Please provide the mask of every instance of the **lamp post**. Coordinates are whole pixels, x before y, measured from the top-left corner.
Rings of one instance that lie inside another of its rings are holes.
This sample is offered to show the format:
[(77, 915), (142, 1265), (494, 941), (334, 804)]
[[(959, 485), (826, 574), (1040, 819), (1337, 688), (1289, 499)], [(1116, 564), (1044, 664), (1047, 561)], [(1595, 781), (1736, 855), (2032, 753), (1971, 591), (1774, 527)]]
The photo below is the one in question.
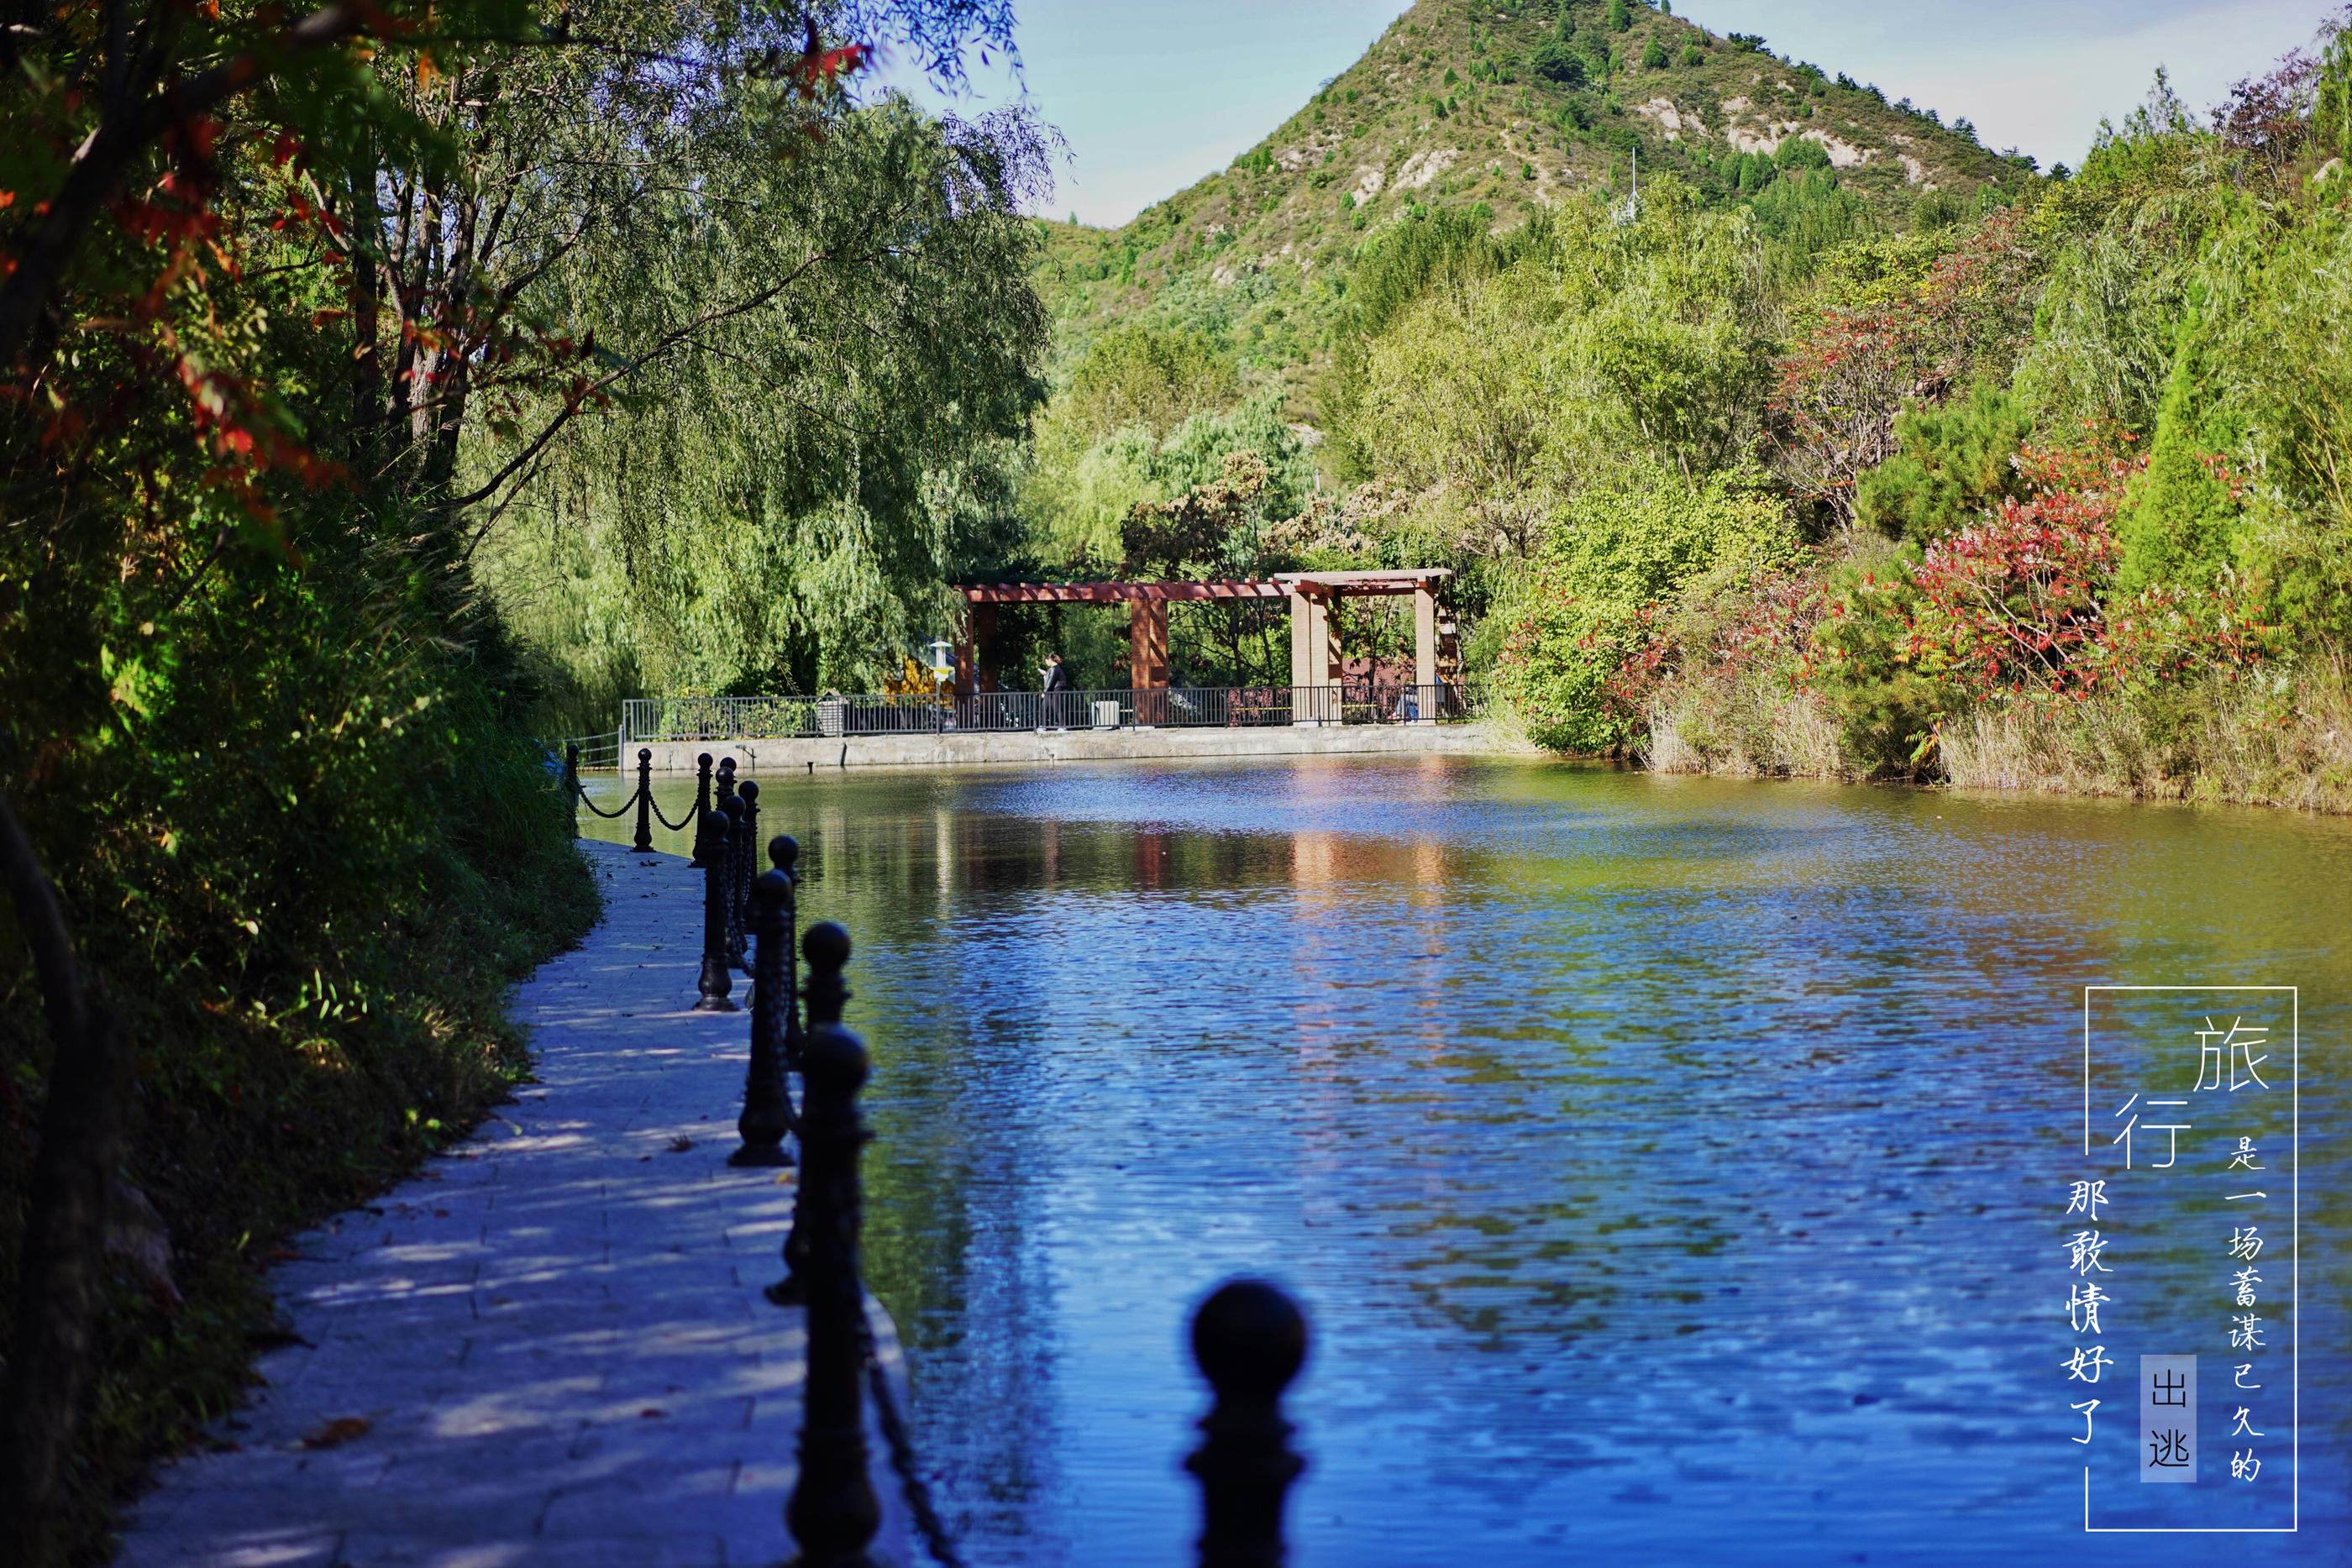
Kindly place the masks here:
[(947, 639), (934, 639), (929, 645), (932, 655), (931, 669), (935, 685), (935, 697), (940, 701), (940, 727), (953, 727), (946, 719), (945, 686), (954, 674), (954, 668), (951, 657), (952, 645)]

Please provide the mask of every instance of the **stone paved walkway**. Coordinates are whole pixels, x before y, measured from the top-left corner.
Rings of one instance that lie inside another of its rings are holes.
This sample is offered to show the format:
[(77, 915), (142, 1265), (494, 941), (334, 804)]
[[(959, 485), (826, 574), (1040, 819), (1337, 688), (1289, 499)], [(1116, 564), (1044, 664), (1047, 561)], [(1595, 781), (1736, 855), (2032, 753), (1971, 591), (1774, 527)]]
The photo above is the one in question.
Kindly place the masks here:
[[(297, 1239), (298, 1258), (271, 1275), (284, 1312), (303, 1342), (261, 1360), (266, 1385), (216, 1435), (235, 1447), (171, 1465), (124, 1521), (124, 1568), (361, 1568), (391, 1563), (478, 1568), (772, 1564), (793, 1554), (780, 1515), (793, 1480), (803, 1370), (801, 1314), (768, 1306), (759, 1289), (778, 1276), (793, 1188), (774, 1172), (728, 1168), (748, 1049), (748, 1013), (694, 1014), (701, 876), (677, 860), (583, 841), (607, 892), (607, 918), (580, 950), (546, 964), (520, 993), (516, 1016), (532, 1025), (539, 1078), (467, 1141), (376, 1204)], [(869, 1436), (887, 1517), (877, 1556), (909, 1563), (906, 1520), (869, 1411)], [(874, 1324), (894, 1372), (902, 1372), (878, 1306)]]

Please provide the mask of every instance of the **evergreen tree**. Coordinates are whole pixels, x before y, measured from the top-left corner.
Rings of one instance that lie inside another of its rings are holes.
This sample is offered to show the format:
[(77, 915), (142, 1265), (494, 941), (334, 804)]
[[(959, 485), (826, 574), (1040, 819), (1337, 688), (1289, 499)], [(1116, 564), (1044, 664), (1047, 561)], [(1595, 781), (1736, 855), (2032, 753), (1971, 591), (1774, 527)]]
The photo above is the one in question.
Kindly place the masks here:
[(2216, 407), (2209, 387), (2201, 315), (2193, 307), (2180, 325), (2175, 359), (2159, 406), (2147, 468), (2133, 486), (2116, 528), (2124, 556), (2117, 572), (2117, 589), (2127, 595), (2158, 582), (2203, 586), (2233, 559), (2242, 508), (2221, 459), (2238, 446), (2243, 432), (2227, 412)]
[(2003, 497), (2022, 497), (2025, 490), (2011, 461), (2032, 429), (2032, 419), (2017, 398), (1993, 382), (1978, 382), (1965, 401), (1940, 408), (1913, 404), (1895, 418), (1894, 429), (1902, 451), (1860, 478), (1855, 488), (1855, 520), (1890, 537), (1924, 544), (1965, 526)]
[(1548, 39), (1537, 49), (1532, 60), (1532, 68), (1537, 77), (1569, 88), (1580, 88), (1585, 84), (1587, 74), (1583, 59), (1559, 41)]
[(1607, 25), (1611, 30), (1621, 32), (1630, 30), (1632, 20), (1627, 0), (1610, 0), (1607, 15)]

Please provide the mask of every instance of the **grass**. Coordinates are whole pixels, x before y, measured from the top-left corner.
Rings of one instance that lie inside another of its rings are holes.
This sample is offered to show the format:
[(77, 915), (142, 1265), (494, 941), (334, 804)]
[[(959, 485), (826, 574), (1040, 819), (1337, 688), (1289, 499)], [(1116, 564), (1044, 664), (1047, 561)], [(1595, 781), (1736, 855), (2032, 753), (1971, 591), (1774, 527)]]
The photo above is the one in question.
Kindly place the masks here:
[[(119, 1257), (107, 1291), (95, 1401), (74, 1455), (73, 1562), (101, 1563), (111, 1555), (111, 1518), (150, 1463), (201, 1441), (206, 1425), (242, 1402), (256, 1354), (282, 1336), (263, 1273), (296, 1232), (379, 1193), (467, 1132), (531, 1069), (526, 1036), (507, 1011), (513, 985), (592, 928), (601, 907), (592, 871), (572, 840), (562, 797), (526, 746), (499, 740), (457, 750), (464, 761), (436, 786), (424, 821), (437, 837), (340, 870), (307, 856), (311, 881), (281, 889), (281, 898), (312, 894), (334, 911), (292, 953), (232, 976), (194, 958), (157, 963), (159, 954), (203, 952), (201, 941), (173, 936), (221, 867), (165, 862), (182, 883), (120, 921), (91, 908), (87, 889), (131, 862), (81, 868), (78, 932), (99, 990), (126, 1019), (138, 1055), (123, 1180), (152, 1204), (171, 1252), (165, 1273)], [(0, 1337), (13, 1309), (26, 1170), (33, 1151), (49, 1050), (19, 936), (0, 920)]]
[(2074, 704), (1977, 711), (1946, 728), (1942, 747), (1946, 777), (1956, 787), (2263, 805), (2326, 812), (2352, 812), (2352, 675), (2342, 651), (2330, 648), (2289, 665), (2207, 674), (2139, 695), (2107, 696)]
[[(2352, 812), (2352, 663), (2340, 649), (2322, 649), (2293, 664), (2207, 672), (2189, 680), (2079, 701), (1979, 706), (1945, 722), (1931, 781), (1963, 789), (2009, 790), (2265, 806), (2334, 813)], [(1834, 715), (1817, 694), (1791, 687), (1784, 668), (1752, 666), (1685, 675), (1664, 686), (1651, 705), (1646, 741), (1635, 759), (1651, 770), (1670, 773), (1866, 780), (1874, 770), (1843, 748)]]

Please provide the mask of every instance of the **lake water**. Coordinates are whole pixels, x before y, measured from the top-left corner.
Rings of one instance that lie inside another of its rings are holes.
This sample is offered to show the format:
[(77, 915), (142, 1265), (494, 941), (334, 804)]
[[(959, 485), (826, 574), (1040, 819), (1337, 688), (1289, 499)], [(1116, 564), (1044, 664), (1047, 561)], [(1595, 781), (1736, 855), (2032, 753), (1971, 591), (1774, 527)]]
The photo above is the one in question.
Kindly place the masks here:
[[(1230, 1274), (1274, 1277), (1306, 1306), (1314, 1345), (1287, 1406), (1310, 1467), (1292, 1496), (1291, 1562), (1314, 1568), (1388, 1564), (2352, 1562), (2352, 1316), (2347, 1316), (2345, 1041), (2352, 823), (2272, 812), (1655, 777), (1580, 765), (1372, 758), (780, 778), (764, 781), (762, 828), (803, 840), (805, 917), (842, 920), (856, 939), (849, 1019), (874, 1051), (866, 1269), (908, 1343), (921, 1455), (973, 1564), (1187, 1563), (1197, 1496), (1179, 1465), (1206, 1401), (1182, 1346), (1191, 1305)], [(2142, 1485), (2141, 1354), (2199, 1354), (2194, 1485)], [(2070, 1183), (2107, 1180), (2091, 1264), (2077, 1270)], [(2085, 986), (2297, 987), (2295, 992), (2098, 992), (2085, 1090)], [(2087, 1281), (2103, 1286), (2105, 1321), (2077, 1334), (2066, 1303)], [(2101, 1530), (2299, 1529), (2294, 1533), (2083, 1533), (2086, 1495)], [(2260, 1219), (2259, 1285), (2229, 1252)], [(677, 816), (692, 783), (668, 779), (656, 794)]]

